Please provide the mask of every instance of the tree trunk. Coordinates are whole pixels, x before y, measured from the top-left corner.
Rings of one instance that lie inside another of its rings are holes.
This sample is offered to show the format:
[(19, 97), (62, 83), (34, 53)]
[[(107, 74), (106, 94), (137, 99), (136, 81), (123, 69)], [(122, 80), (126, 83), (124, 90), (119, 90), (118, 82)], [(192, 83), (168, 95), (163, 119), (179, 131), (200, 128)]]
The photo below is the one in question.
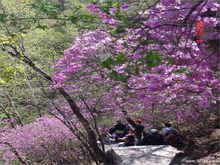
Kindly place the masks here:
[[(59, 88), (58, 90), (60, 93), (66, 100), (71, 108), (71, 109), (76, 116), (77, 118), (84, 128), (88, 136), (88, 141), (89, 145), (93, 151), (97, 158), (99, 162), (105, 162), (106, 160), (106, 155), (99, 147), (97, 143), (96, 137), (95, 133), (87, 119), (83, 116), (76, 104), (69, 94), (66, 92), (64, 88)], [(21, 56), (21, 54), (15, 47), (11, 46), (10, 46), (14, 51), (15, 52), (9, 51), (7, 51), (12, 57), (19, 58), (30, 67), (45, 78), (46, 79), (52, 84), (53, 82), (53, 80), (51, 76), (37, 66), (36, 66), (34, 62), (32, 61), (26, 56), (25, 55)], [(7, 50), (4, 48), (2, 49), (5, 51)]]
[(126, 117), (127, 122), (130, 124), (131, 124), (132, 127), (136, 128), (137, 126), (135, 122), (129, 117)]
[(88, 142), (90, 146), (93, 150), (95, 154), (96, 154), (99, 161), (105, 161), (106, 157), (105, 153), (99, 147), (97, 143), (96, 137), (95, 133), (87, 119), (83, 116), (79, 109), (76, 105), (76, 104), (72, 99), (68, 93), (62, 88), (60, 88), (59, 91), (67, 101), (73, 112), (77, 117), (78, 119), (85, 129), (88, 135)]

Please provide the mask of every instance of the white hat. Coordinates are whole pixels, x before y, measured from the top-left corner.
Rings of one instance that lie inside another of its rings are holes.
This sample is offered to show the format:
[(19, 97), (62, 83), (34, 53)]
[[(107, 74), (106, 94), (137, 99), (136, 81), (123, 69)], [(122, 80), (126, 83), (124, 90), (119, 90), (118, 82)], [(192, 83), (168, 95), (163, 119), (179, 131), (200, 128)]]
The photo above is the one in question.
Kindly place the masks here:
[(153, 133), (157, 133), (159, 131), (156, 129), (151, 129), (150, 132)]

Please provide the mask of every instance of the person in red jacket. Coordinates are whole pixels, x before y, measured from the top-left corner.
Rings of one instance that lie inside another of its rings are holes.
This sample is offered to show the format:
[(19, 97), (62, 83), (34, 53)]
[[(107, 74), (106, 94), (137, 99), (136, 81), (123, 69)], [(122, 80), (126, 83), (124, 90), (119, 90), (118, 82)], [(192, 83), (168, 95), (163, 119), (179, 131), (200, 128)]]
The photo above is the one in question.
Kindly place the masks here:
[(196, 35), (195, 33), (196, 37), (196, 42), (199, 43), (204, 43), (203, 37), (204, 33), (203, 29), (204, 31), (203, 26), (203, 21), (201, 18), (197, 20), (196, 23)]

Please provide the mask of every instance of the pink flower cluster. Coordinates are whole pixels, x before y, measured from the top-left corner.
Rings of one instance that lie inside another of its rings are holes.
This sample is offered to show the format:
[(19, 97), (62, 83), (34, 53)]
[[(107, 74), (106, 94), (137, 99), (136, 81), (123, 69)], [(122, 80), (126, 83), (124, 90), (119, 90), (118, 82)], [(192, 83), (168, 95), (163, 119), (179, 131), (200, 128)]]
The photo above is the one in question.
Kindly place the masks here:
[[(45, 160), (48, 159), (50, 154), (55, 156), (55, 153), (58, 152), (60, 157), (65, 157), (65, 152), (68, 152), (68, 146), (76, 140), (73, 134), (62, 122), (55, 118), (46, 117), (38, 118), (36, 122), (24, 125), (25, 126), (19, 126), (14, 129), (3, 130), (5, 131), (0, 133), (0, 147), (2, 152), (1, 157), (1, 161), (11, 164), (15, 160), (17, 160), (17, 157), (13, 151), (14, 148), (16, 151), (23, 160), (27, 162), (37, 162), (41, 160)], [(9, 145), (6, 144), (11, 144)]]
[[(207, 109), (219, 101), (220, 84), (218, 78), (218, 74), (219, 60), (218, 51), (208, 45), (210, 39), (215, 40), (219, 39), (217, 27), (218, 23), (217, 17), (207, 16), (207, 11), (219, 11), (219, 5), (212, 0), (204, 1), (191, 13), (191, 10), (195, 3), (191, 1), (169, 0), (160, 0), (162, 1), (146, 11), (140, 11), (138, 15), (130, 22), (133, 23), (139, 21), (137, 25), (125, 29), (122, 35), (117, 35), (111, 36), (112, 27), (106, 26), (106, 22), (111, 21), (112, 17), (101, 11), (99, 7), (91, 4), (87, 6), (94, 14), (98, 14), (102, 19), (104, 24), (101, 29), (93, 31), (88, 31), (76, 40), (72, 48), (67, 49), (63, 58), (58, 61), (54, 78), (54, 87), (64, 87), (70, 92), (77, 94), (82, 93), (88, 98), (96, 98), (94, 105), (104, 112), (115, 112), (117, 116), (122, 114), (120, 110), (125, 109), (131, 114), (135, 114), (142, 110), (149, 115), (151, 108), (164, 109), (171, 108), (170, 104), (176, 107), (172, 109), (179, 118), (188, 118), (195, 115), (195, 107), (201, 109)], [(204, 19), (204, 44), (199, 44), (195, 42), (195, 23), (198, 18)], [(118, 60), (119, 52), (125, 55), (124, 59)], [(114, 15), (115, 10), (111, 8), (110, 12)], [(120, 25), (120, 21), (117, 21), (116, 28)], [(107, 62), (107, 66), (103, 67), (103, 62)], [(187, 108), (187, 114), (183, 111)]]

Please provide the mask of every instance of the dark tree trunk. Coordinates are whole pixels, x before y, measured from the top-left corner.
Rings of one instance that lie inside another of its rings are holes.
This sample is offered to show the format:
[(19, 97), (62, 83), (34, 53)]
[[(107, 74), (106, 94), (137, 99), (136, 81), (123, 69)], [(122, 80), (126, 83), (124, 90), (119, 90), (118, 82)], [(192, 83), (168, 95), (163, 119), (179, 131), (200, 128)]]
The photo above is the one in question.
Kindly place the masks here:
[(78, 119), (85, 129), (88, 135), (88, 142), (90, 146), (93, 150), (97, 157), (99, 161), (105, 161), (106, 157), (105, 153), (99, 147), (97, 143), (96, 137), (95, 133), (87, 119), (83, 116), (79, 109), (76, 105), (76, 104), (72, 99), (68, 93), (62, 88), (60, 88), (59, 91), (67, 101), (73, 112), (77, 117)]
[[(86, 132), (88, 137), (88, 141), (89, 145), (93, 151), (97, 158), (99, 162), (105, 162), (106, 160), (106, 154), (99, 147), (97, 143), (97, 141), (95, 133), (87, 119), (86, 119), (80, 111), (76, 104), (69, 94), (66, 92), (64, 88), (59, 88), (58, 90), (68, 103), (71, 108), (72, 111), (76, 116), (79, 121), (82, 125)], [(45, 78), (46, 79), (52, 84), (53, 82), (53, 80), (51, 76), (37, 66), (36, 66), (34, 62), (30, 60), (27, 56), (21, 56), (21, 54), (15, 47), (11, 46), (8, 46), (14, 50), (12, 51), (7, 51), (10, 55), (16, 58), (19, 58), (30, 67)], [(4, 52), (5, 51), (7, 50), (3, 48)]]

